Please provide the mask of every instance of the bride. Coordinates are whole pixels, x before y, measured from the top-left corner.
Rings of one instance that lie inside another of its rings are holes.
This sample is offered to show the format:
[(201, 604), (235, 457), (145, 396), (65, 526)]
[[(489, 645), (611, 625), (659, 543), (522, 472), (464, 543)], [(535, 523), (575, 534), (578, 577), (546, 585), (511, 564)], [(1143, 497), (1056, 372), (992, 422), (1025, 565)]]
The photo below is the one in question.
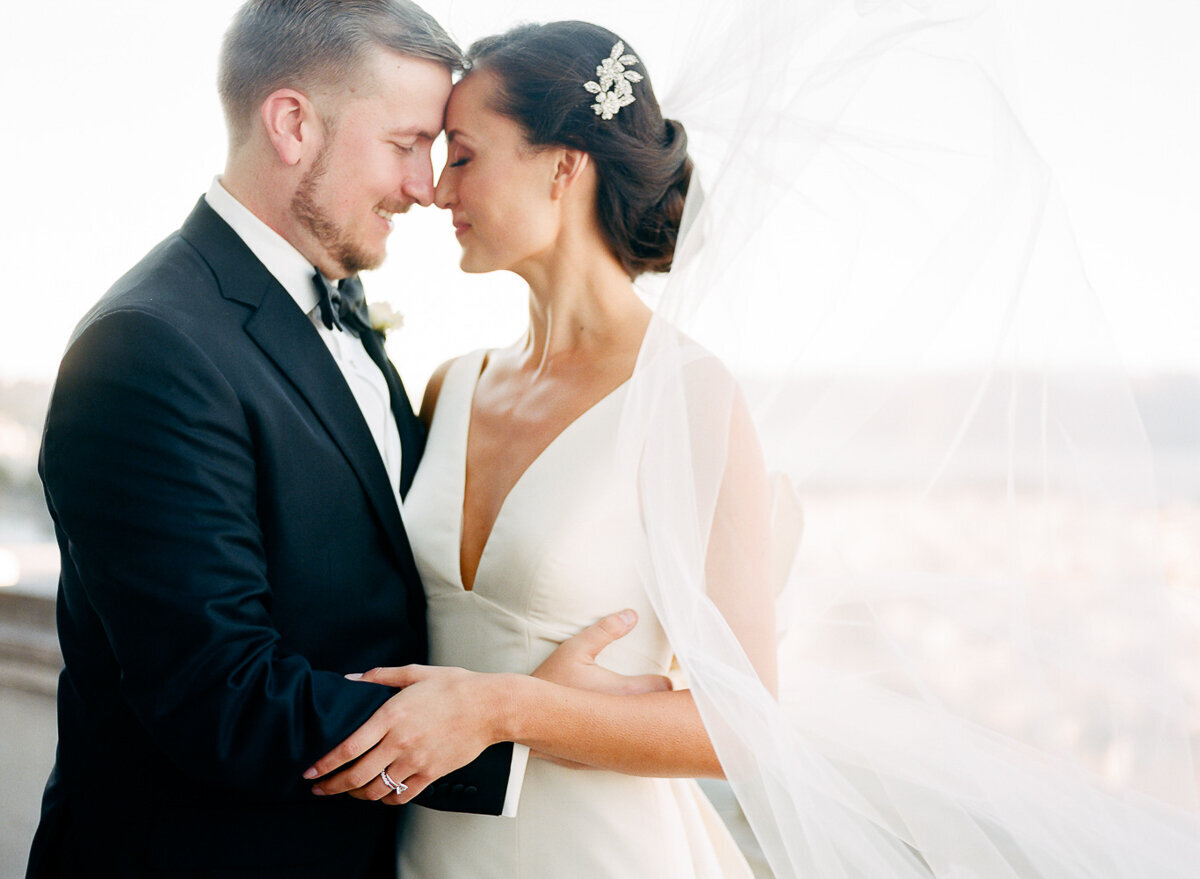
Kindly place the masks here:
[[(731, 52), (696, 48), (691, 73), (709, 129), (662, 121), (640, 56), (614, 34), (582, 24), (526, 28), (480, 42), (447, 110), (448, 157), (437, 202), (451, 211), (466, 271), (513, 270), (530, 284), (530, 330), (513, 348), (465, 355), (437, 371), (425, 398), (431, 441), (405, 510), (428, 593), (433, 662), (462, 667), (371, 671), (364, 679), (407, 688), (318, 768), (327, 774), (353, 756), (357, 764), (321, 787), (401, 803), (497, 739), (533, 748), (516, 821), (414, 813), (403, 853), (406, 875), (735, 875), (744, 869), (692, 786), (663, 776), (727, 776), (776, 876), (1187, 877), (1200, 854), (1190, 756), (1179, 732), (1188, 711), (1170, 685), (1161, 596), (1140, 569), (1137, 531), (1113, 511), (1140, 504), (1134, 478), (1094, 452), (1097, 433), (1128, 460), (1130, 411), (1111, 407), (1098, 433), (1054, 363), (1053, 345), (1089, 330), (1066, 283), (1036, 297), (1024, 286), (1044, 266), (1040, 239), (1024, 233), (1054, 224), (1029, 165), (992, 153), (978, 174), (969, 145), (933, 125), (980, 73), (937, 40), (973, 22), (950, 3), (877, 3), (821, 18), (813, 10), (850, 4), (802, 4), (811, 32), (802, 42), (777, 3), (744, 13), (758, 36)], [(638, 629), (602, 655), (614, 672), (663, 672), (674, 654), (691, 688), (632, 696), (580, 692), (526, 676), (560, 641), (621, 603), (639, 611)], [(921, 358), (962, 359), (969, 340), (986, 339), (980, 372), (931, 390), (910, 377), (755, 382), (767, 373), (795, 378), (788, 356), (842, 356), (819, 332), (853, 317), (869, 329), (863, 360), (911, 335)], [(797, 279), (832, 279), (848, 253), (840, 301), (810, 308), (811, 323), (778, 321), (780, 295), (828, 303)], [(866, 501), (822, 495), (823, 480), (850, 460), (889, 488)], [(751, 421), (760, 426), (770, 466), (807, 485), (805, 555), (793, 558), (800, 522), (787, 481), (768, 480)], [(904, 112), (915, 99), (890, 50), (899, 47), (925, 92), (945, 102), (932, 116)], [(632, 292), (631, 277), (672, 264), (652, 315)], [(945, 211), (885, 212), (917, 189), (942, 197)], [(995, 151), (1021, 142), (999, 111), (982, 138)], [(860, 97), (872, 89), (896, 111), (863, 122)], [(1066, 527), (1087, 534), (1089, 559), (1064, 559)], [(972, 483), (969, 470), (990, 454), (1003, 464)], [(727, 367), (662, 319), (664, 315), (722, 355)], [(884, 216), (851, 227), (847, 217), (864, 204)], [(410, 786), (398, 796), (377, 780), (381, 769)], [(916, 459), (911, 487), (889, 463)], [(704, 176), (689, 180), (688, 141)], [(928, 252), (896, 244), (924, 234)], [(1024, 370), (1043, 356), (1040, 382)], [(706, 33), (730, 24), (715, 14)]]
[[(475, 43), (446, 110), (447, 162), (436, 188), (436, 205), (451, 212), (465, 272), (512, 271), (529, 283), (530, 324), (524, 337), (509, 348), (468, 354), (442, 366), (428, 383), (422, 413), (430, 428), (427, 450), (404, 507), (410, 538), (427, 593), (432, 664), (485, 672), (529, 674), (539, 667), (562, 641), (622, 605), (638, 612), (637, 629), (604, 652), (604, 665), (627, 676), (667, 674), (673, 650), (650, 603), (638, 564), (646, 552), (633, 471), (616, 449), (618, 422), (652, 314), (633, 289), (632, 278), (670, 267), (691, 171), (683, 125), (663, 118), (643, 65), (615, 33), (580, 21), (525, 26)], [(497, 703), (510, 725), (505, 736), (537, 749), (524, 775), (517, 818), (499, 821), (420, 809), (410, 816), (401, 855), (403, 876), (748, 876), (748, 869), (694, 781), (670, 780), (723, 774), (688, 690), (604, 698), (513, 676)], [(723, 503), (744, 513), (747, 533), (722, 535), (729, 548), (712, 574), (727, 583), (725, 613), (764, 681), (774, 681), (773, 608), (737, 584), (765, 576), (766, 490), (760, 455), (749, 456), (740, 473), (730, 475)], [(439, 774), (398, 760), (386, 765), (390, 777), (407, 781), (411, 795)], [(743, 412), (731, 441), (752, 453), (755, 436)], [(697, 383), (720, 368), (710, 357), (695, 366)]]

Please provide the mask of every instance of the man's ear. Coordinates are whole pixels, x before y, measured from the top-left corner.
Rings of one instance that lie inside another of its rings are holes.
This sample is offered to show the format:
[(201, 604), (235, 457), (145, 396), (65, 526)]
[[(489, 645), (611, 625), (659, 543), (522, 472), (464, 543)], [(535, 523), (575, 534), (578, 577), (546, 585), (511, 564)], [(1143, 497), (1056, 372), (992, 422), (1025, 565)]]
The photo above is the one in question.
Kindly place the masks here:
[(590, 166), (590, 155), (580, 150), (561, 147), (558, 151), (552, 181), (551, 198), (560, 199), (578, 182)]
[(280, 160), (286, 165), (296, 165), (301, 161), (307, 151), (311, 151), (319, 137), (316, 112), (307, 96), (293, 89), (283, 88), (269, 94), (260, 106), (260, 116), (268, 139)]

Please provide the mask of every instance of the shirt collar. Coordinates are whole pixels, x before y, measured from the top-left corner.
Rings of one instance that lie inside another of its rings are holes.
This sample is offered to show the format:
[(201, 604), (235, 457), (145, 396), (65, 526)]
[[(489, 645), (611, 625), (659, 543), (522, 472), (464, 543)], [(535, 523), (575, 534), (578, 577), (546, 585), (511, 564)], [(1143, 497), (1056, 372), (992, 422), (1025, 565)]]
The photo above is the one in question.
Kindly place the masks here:
[(312, 264), (293, 246), (229, 193), (221, 183), (219, 176), (214, 178), (205, 198), (210, 207), (227, 223), (295, 301), (306, 315), (318, 305), (318, 297), (312, 281), (315, 270)]

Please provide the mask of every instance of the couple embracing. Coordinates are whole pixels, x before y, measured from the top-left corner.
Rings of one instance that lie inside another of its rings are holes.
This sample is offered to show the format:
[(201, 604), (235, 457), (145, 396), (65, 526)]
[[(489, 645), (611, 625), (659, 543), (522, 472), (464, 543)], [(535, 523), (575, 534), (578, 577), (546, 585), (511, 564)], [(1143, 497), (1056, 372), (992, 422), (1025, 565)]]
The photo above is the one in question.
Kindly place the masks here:
[[(238, 12), (222, 47), (220, 87), (231, 143), (226, 168), (182, 225), (111, 289), (78, 326), (62, 362), (46, 425), (40, 468), (62, 555), (58, 623), (65, 664), (59, 687), (59, 748), (31, 858), (29, 876), (318, 876), (495, 877), (743, 875), (749, 870), (691, 778), (723, 773), (691, 695), (665, 684), (673, 650), (641, 584), (642, 531), (634, 478), (613, 450), (617, 420), (652, 315), (633, 290), (632, 278), (670, 267), (691, 168), (682, 125), (663, 119), (643, 65), (615, 33), (581, 22), (525, 27), (475, 43), (464, 59), (438, 23), (408, 0), (251, 0)], [(393, 216), (416, 204), (450, 211), (466, 272), (513, 271), (530, 284), (530, 328), (513, 347), (459, 357), (434, 373), (417, 416), (370, 320), (357, 274), (382, 262)], [(749, 525), (727, 537), (737, 579), (765, 580), (765, 479), (746, 420), (735, 412), (733, 435), (751, 461), (720, 492)], [(767, 686), (774, 676), (770, 605), (743, 606), (730, 623)], [(435, 185), (430, 146), (444, 128), (449, 158)]]

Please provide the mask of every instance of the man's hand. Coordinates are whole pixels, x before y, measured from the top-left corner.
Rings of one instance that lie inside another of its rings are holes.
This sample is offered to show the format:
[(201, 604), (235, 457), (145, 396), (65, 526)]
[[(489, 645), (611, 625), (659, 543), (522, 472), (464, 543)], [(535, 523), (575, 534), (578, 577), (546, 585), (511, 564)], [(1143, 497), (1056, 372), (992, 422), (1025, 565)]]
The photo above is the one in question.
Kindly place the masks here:
[[(661, 675), (625, 676), (596, 665), (598, 654), (609, 645), (632, 631), (637, 621), (637, 614), (630, 609), (603, 618), (564, 642), (533, 672), (532, 676), (557, 684), (590, 691), (619, 695), (634, 695), (673, 689), (669, 678)], [(589, 765), (563, 759), (534, 750), (530, 755), (568, 768), (581, 769), (594, 769)]]
[(598, 656), (607, 646), (632, 631), (637, 622), (637, 613), (628, 609), (603, 618), (562, 643), (531, 675), (536, 678), (572, 688), (615, 695), (636, 695), (673, 689), (671, 682), (666, 676), (650, 674), (637, 676), (626, 676), (601, 667), (596, 662)]

